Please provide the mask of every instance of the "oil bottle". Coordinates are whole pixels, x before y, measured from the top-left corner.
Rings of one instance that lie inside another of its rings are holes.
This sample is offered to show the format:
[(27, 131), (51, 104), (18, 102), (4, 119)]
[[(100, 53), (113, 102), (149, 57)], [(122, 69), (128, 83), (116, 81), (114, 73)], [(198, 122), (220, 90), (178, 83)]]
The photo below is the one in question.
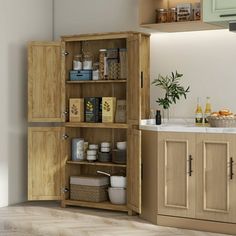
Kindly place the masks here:
[(202, 108), (200, 104), (200, 99), (198, 96), (197, 101), (197, 105), (195, 113), (195, 125), (200, 126), (204, 125), (203, 124), (203, 115)]
[(204, 122), (205, 126), (208, 126), (209, 125), (208, 118), (207, 117), (211, 115), (212, 111), (210, 101), (210, 97), (206, 97), (206, 104), (204, 114)]

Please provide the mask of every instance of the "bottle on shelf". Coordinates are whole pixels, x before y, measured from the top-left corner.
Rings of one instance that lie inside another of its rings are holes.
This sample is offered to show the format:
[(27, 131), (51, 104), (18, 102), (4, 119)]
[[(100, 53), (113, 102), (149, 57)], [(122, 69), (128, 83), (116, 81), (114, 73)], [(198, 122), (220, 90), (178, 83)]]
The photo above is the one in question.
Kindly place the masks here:
[(160, 110), (157, 110), (156, 113), (156, 125), (161, 125), (161, 114)]
[(207, 125), (208, 125), (209, 121), (208, 123), (208, 118), (207, 117), (211, 115), (212, 109), (211, 108), (210, 97), (206, 97), (206, 104), (204, 114), (204, 124)]
[(202, 126), (203, 122), (203, 115), (202, 108), (200, 104), (200, 99), (198, 96), (197, 101), (197, 105), (195, 113), (195, 124), (198, 126)]

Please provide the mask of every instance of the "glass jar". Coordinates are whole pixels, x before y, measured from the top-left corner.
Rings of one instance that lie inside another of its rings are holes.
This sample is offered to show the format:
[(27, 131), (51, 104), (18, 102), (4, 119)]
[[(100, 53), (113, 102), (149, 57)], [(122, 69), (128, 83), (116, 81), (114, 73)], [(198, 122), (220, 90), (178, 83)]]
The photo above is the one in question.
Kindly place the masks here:
[(82, 70), (82, 55), (80, 54), (76, 54), (78, 55), (74, 55), (73, 62), (73, 70)]
[(177, 22), (177, 9), (175, 8), (170, 8), (169, 11), (169, 22)]
[(100, 49), (99, 52), (99, 79), (103, 80), (107, 78), (107, 49)]
[(89, 52), (85, 52), (87, 53), (84, 53), (83, 60), (83, 70), (92, 70), (92, 56)]
[(160, 8), (162, 9), (158, 9), (156, 10), (157, 16), (156, 20), (157, 22), (158, 23), (164, 23), (168, 22), (168, 13), (167, 9), (166, 9)]

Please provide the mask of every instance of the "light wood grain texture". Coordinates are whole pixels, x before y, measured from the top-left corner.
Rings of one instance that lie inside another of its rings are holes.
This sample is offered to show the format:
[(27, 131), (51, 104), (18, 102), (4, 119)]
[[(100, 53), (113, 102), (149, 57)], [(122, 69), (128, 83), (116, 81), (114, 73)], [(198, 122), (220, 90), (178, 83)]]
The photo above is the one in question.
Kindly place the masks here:
[(127, 180), (128, 184), (127, 193), (127, 200), (128, 208), (138, 213), (141, 213), (141, 131), (139, 130), (133, 129), (129, 129), (128, 132), (128, 147), (127, 174)]
[[(190, 177), (189, 175), (189, 161), (190, 155), (194, 160), (195, 154), (195, 138), (194, 134), (180, 133), (174, 133), (160, 132), (158, 135), (158, 203), (158, 212), (159, 214), (189, 217), (194, 217), (195, 197), (195, 170)], [(194, 164), (191, 169), (194, 170)]]
[(116, 79), (118, 80), (98, 80), (82, 81), (66, 81), (66, 83), (71, 84), (79, 84), (83, 83), (82, 84), (86, 83), (90, 84), (103, 83), (125, 83), (128, 81), (126, 80), (120, 80)]
[(29, 152), (28, 159), (28, 200), (60, 200), (61, 198), (60, 188), (61, 182), (61, 128), (57, 127), (49, 128), (51, 127), (46, 127), (32, 128), (34, 127), (28, 129), (28, 148)]
[[(224, 27), (220, 26), (211, 24), (204, 23), (202, 20), (198, 21), (179, 22), (163, 23), (156, 23), (156, 9), (163, 8), (167, 9), (172, 7), (176, 7), (176, 4), (181, 3), (195, 3), (200, 1), (198, 0), (191, 0), (187, 1), (179, 0), (139, 0), (139, 22), (141, 27), (149, 28), (152, 29), (163, 32), (181, 32), (190, 31), (211, 30), (221, 29)], [(201, 1), (201, 5), (202, 3), (204, 1)]]
[(78, 206), (94, 208), (103, 209), (119, 211), (122, 211), (127, 212), (128, 210), (127, 206), (123, 205), (115, 205), (110, 203), (112, 202), (105, 201), (107, 202), (102, 202), (98, 203), (92, 202), (79, 201), (71, 200), (66, 200), (65, 203), (65, 205)]
[(90, 128), (110, 128), (108, 129), (112, 128), (117, 129), (115, 128), (120, 129), (126, 129), (128, 128), (128, 124), (116, 123), (94, 123), (78, 122), (67, 122), (66, 125), (66, 127), (82, 127), (87, 128), (85, 127)]
[(100, 166), (104, 166), (117, 167), (121, 167), (126, 168), (126, 165), (124, 164), (118, 164), (110, 162), (96, 162), (80, 161), (67, 161), (67, 164), (80, 165), (87, 165)]
[(127, 43), (128, 56), (127, 54), (128, 62), (128, 77), (127, 108), (127, 115), (128, 121), (129, 123), (138, 124), (141, 118), (141, 67), (140, 63), (141, 41), (141, 35), (137, 34), (136, 34), (129, 37)]
[(143, 168), (142, 173), (143, 173), (142, 178), (142, 205), (141, 218), (142, 218), (149, 221), (155, 224), (157, 223), (157, 199), (158, 201), (157, 192), (157, 163), (158, 157), (157, 153), (158, 147), (158, 139), (157, 141), (158, 133), (156, 132), (146, 131), (142, 131), (142, 144), (141, 148), (142, 154), (142, 164)]
[(235, 184), (236, 182), (234, 177), (231, 181), (230, 179), (230, 157), (234, 157), (235, 151), (235, 137), (232, 135), (214, 134), (216, 135), (208, 134), (197, 134), (197, 146), (198, 144), (197, 153), (197, 191), (199, 194), (197, 201), (196, 217), (202, 219), (214, 220), (224, 222), (236, 222), (236, 211), (235, 196), (236, 190)]
[(61, 115), (65, 108), (65, 84), (64, 79), (61, 75), (61, 46), (60, 42), (44, 42), (31, 42), (28, 47), (28, 118), (29, 122), (63, 122), (65, 118)]

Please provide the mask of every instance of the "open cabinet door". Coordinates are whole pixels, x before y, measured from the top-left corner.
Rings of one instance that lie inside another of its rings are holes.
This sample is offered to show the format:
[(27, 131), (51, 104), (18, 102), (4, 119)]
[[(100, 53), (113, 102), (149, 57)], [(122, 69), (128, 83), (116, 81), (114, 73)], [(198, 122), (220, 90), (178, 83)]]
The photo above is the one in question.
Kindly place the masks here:
[(129, 209), (135, 212), (140, 213), (141, 213), (141, 131), (137, 129), (129, 129), (128, 132), (128, 158), (127, 173), (128, 181), (127, 204)]
[(60, 42), (31, 42), (28, 46), (28, 122), (65, 122), (65, 117), (63, 113), (65, 111), (65, 77), (62, 73), (61, 67), (63, 58), (61, 44)]
[(29, 127), (28, 130), (28, 195), (28, 200), (61, 200), (61, 171), (62, 145), (62, 127)]

